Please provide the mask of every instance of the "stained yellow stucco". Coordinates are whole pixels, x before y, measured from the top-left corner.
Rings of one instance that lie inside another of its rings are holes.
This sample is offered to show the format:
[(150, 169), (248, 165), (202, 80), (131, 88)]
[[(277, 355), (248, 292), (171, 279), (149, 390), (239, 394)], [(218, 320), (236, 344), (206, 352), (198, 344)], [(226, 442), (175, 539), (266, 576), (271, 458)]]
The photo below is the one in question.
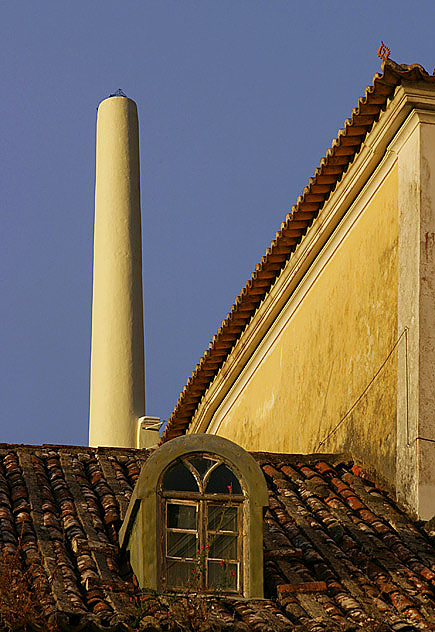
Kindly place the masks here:
[[(289, 314), (286, 324), (274, 334), (274, 341), (255, 362), (255, 367), (248, 365), (212, 419), (208, 430), (230, 439), (249, 450), (301, 453), (324, 452), (345, 452), (353, 454), (361, 462), (371, 466), (388, 481), (393, 483), (395, 474), (396, 433), (397, 349), (392, 351), (398, 338), (397, 317), (398, 282), (397, 253), (398, 227), (398, 175), (396, 165), (363, 205), (357, 220), (347, 233), (324, 253), (322, 271), (307, 273), (306, 282), (311, 286), (292, 313), (291, 298), (285, 310)], [(353, 410), (330, 437), (324, 441), (353, 406)], [(373, 382), (374, 375), (385, 364)], [(357, 401), (370, 383), (367, 392)]]

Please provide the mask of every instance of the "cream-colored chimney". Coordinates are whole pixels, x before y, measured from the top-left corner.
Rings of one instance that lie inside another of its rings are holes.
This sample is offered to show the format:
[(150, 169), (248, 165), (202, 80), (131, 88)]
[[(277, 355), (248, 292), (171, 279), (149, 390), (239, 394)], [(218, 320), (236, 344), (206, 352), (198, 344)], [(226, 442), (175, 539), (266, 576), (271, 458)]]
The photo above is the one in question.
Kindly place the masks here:
[(103, 101), (98, 108), (97, 125), (95, 207), (92, 325), (89, 442), (90, 446), (136, 447), (138, 419), (145, 415), (144, 355), (141, 237), (140, 194), (138, 120), (136, 104), (125, 96), (113, 96)]

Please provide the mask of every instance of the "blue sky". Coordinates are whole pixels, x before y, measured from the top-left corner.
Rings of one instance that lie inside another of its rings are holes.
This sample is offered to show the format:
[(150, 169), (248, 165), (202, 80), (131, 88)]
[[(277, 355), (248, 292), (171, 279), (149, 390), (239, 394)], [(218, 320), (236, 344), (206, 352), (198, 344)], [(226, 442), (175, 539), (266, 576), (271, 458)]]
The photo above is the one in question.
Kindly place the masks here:
[(1, 122), (0, 341), (1, 442), (86, 444), (88, 423), (95, 125), (97, 104), (120, 86), (138, 104), (140, 123), (146, 359), (147, 414), (168, 417), (185, 382), (245, 282), (337, 132), (381, 64), (376, 54), (381, 38), (391, 47), (391, 58), (402, 63), (420, 62), (432, 73), (435, 61), (433, 0), (409, 3), (266, 0), (90, 1), (0, 2), (0, 77), (3, 95), (0, 105)]

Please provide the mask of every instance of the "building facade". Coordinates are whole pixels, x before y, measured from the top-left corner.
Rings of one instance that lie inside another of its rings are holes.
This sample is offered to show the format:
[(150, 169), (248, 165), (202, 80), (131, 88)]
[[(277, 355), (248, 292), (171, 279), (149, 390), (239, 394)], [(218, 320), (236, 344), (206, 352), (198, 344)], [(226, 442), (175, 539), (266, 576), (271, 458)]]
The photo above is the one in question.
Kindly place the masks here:
[(380, 75), (376, 75), (290, 213), (186, 385), (166, 430), (165, 439), (183, 432), (208, 432), (228, 438), (248, 449), (288, 453), (346, 453), (363, 463), (419, 517), (428, 519), (435, 514), (435, 265), (435, 79), (418, 66), (400, 66), (386, 59)]

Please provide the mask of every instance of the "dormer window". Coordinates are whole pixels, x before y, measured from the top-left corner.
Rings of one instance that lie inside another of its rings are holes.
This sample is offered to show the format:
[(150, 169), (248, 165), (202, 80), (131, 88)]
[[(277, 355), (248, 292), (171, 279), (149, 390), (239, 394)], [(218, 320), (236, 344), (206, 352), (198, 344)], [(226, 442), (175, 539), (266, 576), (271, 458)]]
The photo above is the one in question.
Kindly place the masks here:
[(179, 437), (164, 444), (151, 455), (144, 465), (132, 496), (120, 533), (121, 548), (129, 551), (131, 564), (141, 588), (165, 592), (175, 592), (186, 589), (207, 592), (215, 591), (252, 598), (263, 596), (263, 511), (268, 502), (267, 488), (261, 469), (247, 452), (232, 442), (217, 436), (197, 434)]
[(196, 588), (204, 591), (216, 589), (237, 593), (241, 593), (243, 562), (243, 504), (245, 497), (239, 480), (228, 464), (212, 455), (205, 453), (190, 455), (172, 464), (163, 474), (159, 490), (160, 498), (160, 523), (163, 527), (162, 550), (163, 567), (162, 571), (162, 587), (169, 590), (177, 589), (194, 584)]

